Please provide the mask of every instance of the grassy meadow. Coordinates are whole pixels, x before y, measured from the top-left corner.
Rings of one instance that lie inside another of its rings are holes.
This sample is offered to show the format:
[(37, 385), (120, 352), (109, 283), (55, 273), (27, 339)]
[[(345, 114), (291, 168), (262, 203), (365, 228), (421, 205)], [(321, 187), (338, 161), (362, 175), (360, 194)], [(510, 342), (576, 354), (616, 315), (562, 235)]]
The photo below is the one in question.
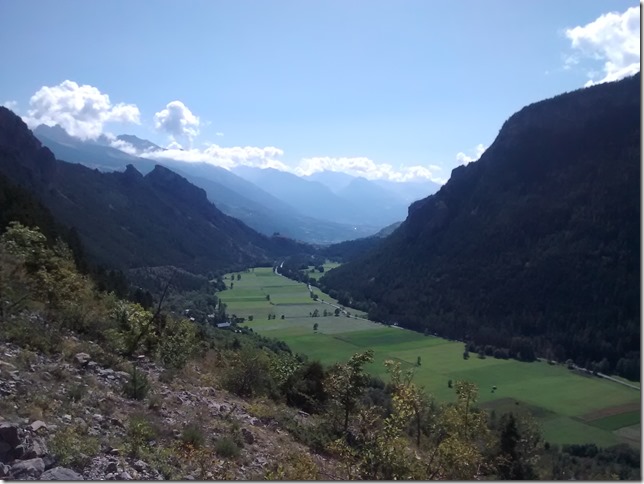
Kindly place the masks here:
[[(355, 318), (365, 316), (348, 308), (351, 318), (344, 315), (334, 316), (336, 301), (313, 287), (319, 301), (312, 300), (306, 285), (273, 273), (272, 268), (255, 268), (247, 272), (226, 276), (227, 286), (233, 281), (233, 288), (219, 293), (221, 300), (227, 304), (229, 313), (247, 319), (245, 324), (260, 334), (285, 341), (295, 351), (327, 364), (348, 359), (353, 354), (370, 348), (375, 351), (375, 359), (368, 370), (385, 378), (383, 362), (388, 359), (399, 360), (405, 368), (414, 368), (416, 382), (441, 401), (455, 400), (454, 393), (447, 381), (468, 380), (479, 385), (479, 404), (500, 416), (505, 411), (530, 412), (541, 424), (545, 439), (553, 444), (594, 442), (601, 447), (623, 442), (639, 445), (640, 425), (640, 392), (617, 383), (572, 372), (562, 365), (550, 365), (544, 362), (529, 363), (491, 358), (480, 359), (473, 353), (467, 361), (463, 357), (464, 344)], [(320, 317), (311, 317), (316, 309)], [(317, 332), (312, 328), (316, 322), (318, 326)], [(270, 313), (276, 318), (268, 319)]]

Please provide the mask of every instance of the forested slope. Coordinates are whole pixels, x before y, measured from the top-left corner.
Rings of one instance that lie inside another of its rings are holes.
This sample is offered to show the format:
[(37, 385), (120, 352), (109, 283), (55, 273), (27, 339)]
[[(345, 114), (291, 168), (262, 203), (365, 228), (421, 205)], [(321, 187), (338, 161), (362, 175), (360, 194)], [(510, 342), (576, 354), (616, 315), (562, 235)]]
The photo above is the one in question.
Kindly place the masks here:
[(0, 108), (0, 171), (13, 183), (27, 190), (49, 209), (59, 223), (76, 229), (89, 255), (97, 262), (119, 269), (147, 266), (174, 265), (195, 272), (223, 271), (259, 263), (271, 263), (273, 258), (302, 250), (307, 250), (306, 246), (282, 237), (267, 237), (256, 232), (238, 220), (224, 214), (208, 201), (205, 192), (170, 170), (158, 165), (144, 177), (131, 165), (123, 172), (102, 173), (84, 166), (56, 160), (51, 152), (38, 141), (20, 118), (5, 108)]
[(472, 342), (494, 354), (529, 359), (537, 355), (563, 360), (570, 358), (581, 364), (639, 379), (640, 291), (640, 74), (634, 77), (565, 94), (523, 108), (504, 124), (497, 138), (477, 162), (456, 168), (447, 184), (438, 193), (411, 205), (406, 222), (379, 246), (360, 259), (330, 272), (320, 281), (325, 289), (345, 302), (369, 311), (369, 317)]

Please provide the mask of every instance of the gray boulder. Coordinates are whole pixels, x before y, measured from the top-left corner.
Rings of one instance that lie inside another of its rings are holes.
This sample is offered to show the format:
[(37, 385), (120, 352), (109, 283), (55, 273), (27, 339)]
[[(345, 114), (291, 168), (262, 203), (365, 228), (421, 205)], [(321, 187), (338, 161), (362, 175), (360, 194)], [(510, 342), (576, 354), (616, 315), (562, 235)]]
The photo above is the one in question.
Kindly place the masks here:
[(82, 476), (76, 472), (70, 469), (62, 467), (56, 467), (45, 472), (40, 476), (40, 480), (55, 480), (66, 481), (85, 480)]
[(38, 478), (42, 475), (45, 470), (45, 466), (44, 462), (42, 458), (35, 458), (33, 459), (19, 461), (13, 465), (12, 465), (10, 473), (14, 478), (23, 478), (23, 479), (27, 477)]

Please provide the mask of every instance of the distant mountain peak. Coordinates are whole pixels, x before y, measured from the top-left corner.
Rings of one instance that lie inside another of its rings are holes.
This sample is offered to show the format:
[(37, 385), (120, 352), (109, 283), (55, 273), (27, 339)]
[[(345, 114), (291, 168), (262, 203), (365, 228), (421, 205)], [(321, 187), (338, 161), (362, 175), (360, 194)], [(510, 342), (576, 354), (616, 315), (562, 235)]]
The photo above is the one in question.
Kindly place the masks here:
[(134, 135), (122, 134), (115, 137), (119, 140), (128, 143), (138, 151), (140, 152), (153, 151), (164, 151), (165, 149), (148, 140), (140, 138)]
[(72, 136), (61, 126), (57, 124), (53, 126), (45, 125), (46, 124), (41, 124), (32, 131), (37, 136), (43, 136), (60, 143), (68, 143), (76, 141), (78, 139)]

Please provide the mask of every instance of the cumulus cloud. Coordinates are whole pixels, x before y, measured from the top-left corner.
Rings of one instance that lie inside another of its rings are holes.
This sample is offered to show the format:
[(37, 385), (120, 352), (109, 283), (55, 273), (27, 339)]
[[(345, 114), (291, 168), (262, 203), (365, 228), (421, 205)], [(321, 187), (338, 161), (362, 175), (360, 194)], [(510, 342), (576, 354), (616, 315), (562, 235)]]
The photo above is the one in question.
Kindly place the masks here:
[(73, 81), (66, 80), (55, 86), (42, 86), (30, 99), (28, 113), (24, 118), (28, 125), (34, 127), (40, 124), (51, 126), (58, 124), (71, 135), (83, 139), (95, 139), (102, 134), (104, 124), (110, 122), (133, 123), (140, 124), (140, 111), (136, 105), (123, 103), (113, 104), (108, 96), (92, 85), (80, 85)]
[(577, 52), (566, 58), (564, 68), (569, 68), (579, 63), (581, 57), (590, 58), (604, 62), (602, 73), (591, 71), (589, 75), (590, 79), (585, 85), (586, 86), (613, 81), (632, 75), (640, 71), (640, 6), (628, 8), (624, 13), (610, 12), (583, 26), (578, 26), (564, 30), (566, 37), (571, 40), (571, 46)]
[(139, 156), (140, 152), (130, 143), (126, 141), (116, 138), (112, 138), (114, 139), (110, 139), (109, 144), (112, 147), (131, 155), (135, 156)]
[(326, 171), (344, 172), (351, 175), (363, 177), (370, 180), (381, 179), (402, 182), (418, 179), (426, 179), (434, 181), (438, 183), (445, 183), (442, 179), (435, 177), (433, 171), (428, 167), (416, 165), (417, 166), (400, 167), (396, 168), (390, 164), (384, 163), (377, 163), (366, 157), (311, 157), (302, 159), (299, 164), (294, 170), (297, 175), (304, 176), (310, 175), (317, 172)]
[(167, 104), (165, 108), (154, 115), (155, 126), (157, 130), (163, 131), (169, 135), (174, 142), (179, 140), (186, 139), (190, 142), (199, 134), (200, 119), (189, 110), (181, 101), (176, 100)]
[(18, 104), (17, 101), (13, 100), (7, 100), (0, 104), (1, 105), (13, 111), (17, 108)]
[(478, 160), (483, 153), (487, 148), (482, 144), (478, 144), (475, 148), (475, 152), (474, 156), (467, 155), (466, 153), (462, 152), (457, 153), (456, 159), (460, 164), (465, 165), (471, 162)]
[(139, 153), (140, 156), (160, 161), (168, 159), (186, 162), (205, 162), (228, 169), (241, 165), (263, 168), (273, 168), (285, 171), (290, 169), (279, 158), (283, 155), (283, 151), (275, 147), (223, 147), (213, 143), (204, 149), (182, 149), (180, 144), (173, 142), (165, 150), (143, 153)]

